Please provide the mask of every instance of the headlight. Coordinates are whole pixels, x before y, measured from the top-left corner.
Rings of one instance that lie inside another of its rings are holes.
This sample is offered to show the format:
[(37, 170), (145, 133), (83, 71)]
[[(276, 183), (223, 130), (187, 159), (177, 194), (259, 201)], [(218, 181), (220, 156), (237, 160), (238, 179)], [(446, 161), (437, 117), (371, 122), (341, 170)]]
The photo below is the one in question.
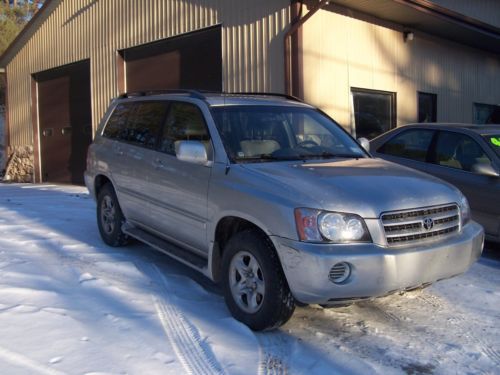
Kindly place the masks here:
[(330, 212), (303, 208), (295, 209), (295, 215), (298, 233), (300, 240), (314, 242), (333, 242), (337, 243), (356, 242), (370, 242), (371, 238), (363, 219), (357, 215), (344, 213)]
[(460, 203), (461, 224), (462, 228), (468, 221), (470, 221), (471, 216), (470, 207), (468, 201), (465, 196), (462, 195), (462, 197)]

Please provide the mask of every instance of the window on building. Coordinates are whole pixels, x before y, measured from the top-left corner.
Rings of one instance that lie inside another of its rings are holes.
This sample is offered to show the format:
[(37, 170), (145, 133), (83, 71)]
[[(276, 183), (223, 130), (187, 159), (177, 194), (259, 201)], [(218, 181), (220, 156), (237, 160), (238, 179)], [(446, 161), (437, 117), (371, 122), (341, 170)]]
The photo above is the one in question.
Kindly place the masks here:
[(474, 123), (479, 124), (500, 124), (500, 105), (495, 105), (479, 103), (473, 103), (473, 119)]
[(396, 93), (353, 88), (352, 93), (354, 109), (355, 131), (357, 138), (363, 137), (371, 139), (395, 127), (396, 125)]
[(422, 92), (418, 92), (418, 122), (437, 122), (437, 95), (435, 94)]
[(413, 129), (411, 130), (404, 131), (395, 136), (378, 149), (377, 151), (381, 153), (404, 158), (425, 162), (427, 158), (428, 150), (434, 135), (435, 131), (424, 129)]

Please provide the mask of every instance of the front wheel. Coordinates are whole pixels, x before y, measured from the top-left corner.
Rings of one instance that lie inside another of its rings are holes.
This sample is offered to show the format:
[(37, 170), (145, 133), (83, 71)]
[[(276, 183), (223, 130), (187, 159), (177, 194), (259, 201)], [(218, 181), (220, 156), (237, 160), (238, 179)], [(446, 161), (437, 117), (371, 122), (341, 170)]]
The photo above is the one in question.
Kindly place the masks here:
[(256, 331), (273, 329), (287, 322), (293, 314), (295, 307), (295, 301), (290, 291), (281, 267), (280, 261), (272, 244), (266, 236), (255, 230), (247, 230), (236, 234), (228, 242), (224, 250), (222, 268), (224, 297), (228, 307), (234, 317)]
[(97, 205), (97, 221), (100, 234), (103, 240), (107, 245), (115, 247), (127, 245), (128, 241), (128, 236), (124, 233), (123, 233), (121, 228), (125, 220), (125, 218), (122, 212), (115, 192), (111, 184), (107, 184), (101, 188), (98, 194)]

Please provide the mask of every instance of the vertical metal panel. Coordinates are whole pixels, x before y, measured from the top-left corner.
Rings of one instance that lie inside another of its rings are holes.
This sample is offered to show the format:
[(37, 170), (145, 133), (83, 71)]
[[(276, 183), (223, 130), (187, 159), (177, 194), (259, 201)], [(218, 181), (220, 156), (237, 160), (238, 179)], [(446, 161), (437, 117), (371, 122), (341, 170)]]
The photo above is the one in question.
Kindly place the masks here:
[(401, 32), (341, 15), (329, 10), (322, 10), (308, 21), (304, 27), (304, 85), (305, 99), (323, 109), (349, 130), (352, 126), (352, 105), (350, 99), (350, 88), (354, 87), (395, 92), (397, 96), (397, 125), (417, 121), (417, 91), (436, 93), (438, 102), (437, 117), (438, 121), (453, 122), (472, 122), (473, 103), (478, 102), (494, 104), (500, 104), (500, 58), (495, 55), (416, 32), (414, 40), (405, 42)]
[(103, 1), (87, 0), (61, 1), (7, 67), (9, 78), (9, 115), (12, 145), (27, 145), (33, 142), (30, 110), (31, 84), (30, 74), (90, 58), (91, 63), (92, 119), (94, 129), (105, 111), (110, 99), (118, 94), (118, 86), (116, 80), (116, 54), (119, 50), (222, 23), (223, 86), (226, 91), (283, 91), (283, 35), (290, 22), (289, 0), (255, 0), (251, 2), (240, 0), (110, 0)]

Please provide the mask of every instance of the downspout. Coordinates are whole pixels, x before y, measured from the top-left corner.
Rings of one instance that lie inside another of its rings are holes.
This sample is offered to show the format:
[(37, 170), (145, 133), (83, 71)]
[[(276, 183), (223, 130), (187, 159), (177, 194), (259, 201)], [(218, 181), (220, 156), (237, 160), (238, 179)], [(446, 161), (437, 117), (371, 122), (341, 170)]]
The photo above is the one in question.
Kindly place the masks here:
[[(297, 10), (297, 18), (293, 19), (290, 29), (286, 33), (284, 38), (285, 64), (285, 94), (292, 95), (301, 96), (302, 93), (298, 93), (294, 92), (293, 88), (293, 84), (294, 76), (292, 69), (293, 69), (292, 58), (292, 36), (319, 10), (329, 3), (330, 0), (322, 0), (312, 8), (305, 16), (301, 17), (301, 12)], [(300, 1), (303, 5), (302, 1), (292, 0), (292, 7), (297, 6)], [(296, 51), (297, 53), (300, 51)]]
[[(7, 155), (8, 157), (9, 151), (10, 138), (9, 135), (9, 130), (8, 96), (8, 88), (7, 73), (5, 68), (0, 68), (0, 79), (4, 80), (5, 93), (4, 91), (5, 98), (4, 115), (5, 115), (4, 128), (4, 140), (0, 139), (0, 144), (4, 143), (6, 156)], [(0, 171), (1, 173), (2, 166), (0, 166)]]

